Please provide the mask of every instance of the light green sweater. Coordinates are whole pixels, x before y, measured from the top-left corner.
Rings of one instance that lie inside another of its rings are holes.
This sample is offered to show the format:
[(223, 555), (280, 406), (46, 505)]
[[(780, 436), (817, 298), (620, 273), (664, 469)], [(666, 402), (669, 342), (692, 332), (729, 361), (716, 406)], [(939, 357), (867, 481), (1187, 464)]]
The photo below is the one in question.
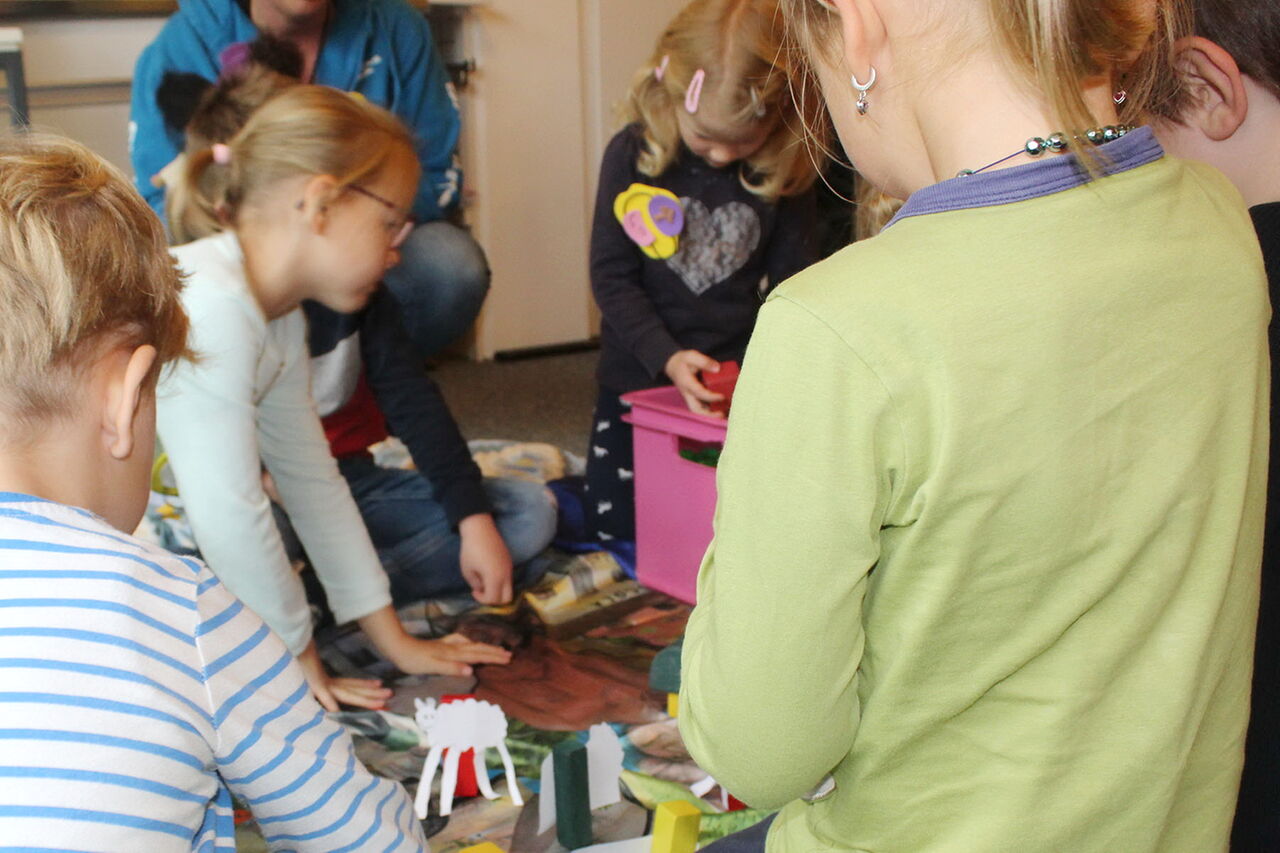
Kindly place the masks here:
[[(1268, 427), (1267, 293), (1257, 243), (1238, 194), (1214, 171), (1167, 158), (1092, 184), (1013, 204), (911, 217), (791, 279), (765, 305), (746, 359), (718, 475), (717, 533), (703, 565), (684, 651), (680, 728), (697, 762), (747, 803), (783, 809), (769, 832), (769, 853), (836, 849), (872, 853), (1197, 853), (1224, 850), (1238, 783), (1247, 712), (1262, 530)], [(811, 805), (797, 799), (831, 771), (839, 787), (832, 797)]]

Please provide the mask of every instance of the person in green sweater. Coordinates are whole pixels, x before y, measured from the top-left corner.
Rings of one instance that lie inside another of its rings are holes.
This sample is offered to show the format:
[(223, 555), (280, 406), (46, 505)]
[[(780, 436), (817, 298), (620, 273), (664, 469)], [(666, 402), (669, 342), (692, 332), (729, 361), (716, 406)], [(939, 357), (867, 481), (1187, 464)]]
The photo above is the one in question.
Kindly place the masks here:
[(1247, 720), (1266, 483), (1269, 307), (1262, 259), (1241, 195), (1213, 168), (1167, 157), (1150, 129), (1121, 123), (1159, 99), (1172, 77), (1167, 59), (1184, 11), (1177, 0), (784, 0), (784, 16), (813, 74), (797, 93), (821, 92), (843, 148), (866, 179), (905, 203), (884, 230), (787, 280), (764, 305), (744, 362), (720, 464), (714, 540), (703, 564), (682, 658), (681, 732), (695, 760), (740, 799), (778, 815), (709, 849), (902, 853), (1202, 853), (1227, 849)]

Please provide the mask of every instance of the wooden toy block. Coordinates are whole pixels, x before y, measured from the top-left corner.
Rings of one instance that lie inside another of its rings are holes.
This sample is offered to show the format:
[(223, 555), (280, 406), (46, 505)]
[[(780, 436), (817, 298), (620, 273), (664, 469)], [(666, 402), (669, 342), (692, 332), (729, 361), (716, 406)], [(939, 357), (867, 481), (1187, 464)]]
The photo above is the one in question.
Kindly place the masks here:
[(460, 853), (504, 853), (501, 848), (492, 842), (483, 842), (483, 843), (465, 848)]
[(725, 400), (709, 405), (712, 410), (727, 415), (731, 406), (733, 393), (740, 373), (740, 367), (738, 363), (733, 361), (720, 362), (720, 371), (713, 373), (708, 371), (701, 373), (701, 379), (704, 385), (708, 390), (725, 395)]
[(554, 793), (556, 808), (556, 833), (558, 842), (569, 851), (592, 845), (592, 818), (589, 801), (588, 759), (586, 745), (577, 741), (565, 741), (556, 745), (553, 750)]
[(649, 677), (649, 687), (656, 691), (668, 693), (678, 693), (681, 685), (681, 659), (683, 640), (683, 635), (680, 639), (658, 652), (655, 656), (650, 666)]
[(686, 801), (677, 800), (660, 803), (655, 811), (653, 837), (651, 853), (693, 853), (697, 846), (702, 812), (694, 805)]

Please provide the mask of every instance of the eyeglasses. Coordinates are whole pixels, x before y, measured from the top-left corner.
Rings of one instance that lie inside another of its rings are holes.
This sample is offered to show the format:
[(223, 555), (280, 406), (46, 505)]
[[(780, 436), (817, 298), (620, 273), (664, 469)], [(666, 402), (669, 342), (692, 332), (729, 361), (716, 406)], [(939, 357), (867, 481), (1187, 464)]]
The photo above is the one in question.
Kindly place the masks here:
[[(402, 222), (387, 224), (388, 233), (393, 234), (391, 248), (397, 248), (402, 244), (414, 227), (415, 222), (412, 216), (405, 215)], [(379, 195), (361, 186), (354, 184), (348, 184), (346, 188), (377, 202), (399, 216), (401, 214), (400, 209), (395, 204)]]

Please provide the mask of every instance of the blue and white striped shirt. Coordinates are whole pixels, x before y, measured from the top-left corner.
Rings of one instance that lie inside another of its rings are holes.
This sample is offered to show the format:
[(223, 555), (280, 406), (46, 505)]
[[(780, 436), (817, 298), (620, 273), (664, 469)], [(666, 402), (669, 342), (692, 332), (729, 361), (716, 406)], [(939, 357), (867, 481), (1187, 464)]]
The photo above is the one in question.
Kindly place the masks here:
[(426, 848), (405, 790), (397, 783), (371, 776), (355, 757), (349, 736), (321, 712), (285, 645), (200, 562), (176, 556), (120, 533), (92, 513), (24, 495), (0, 492), (0, 849), (93, 851), (235, 851), (231, 793), (248, 802), (272, 849), (303, 851), (420, 851)]

